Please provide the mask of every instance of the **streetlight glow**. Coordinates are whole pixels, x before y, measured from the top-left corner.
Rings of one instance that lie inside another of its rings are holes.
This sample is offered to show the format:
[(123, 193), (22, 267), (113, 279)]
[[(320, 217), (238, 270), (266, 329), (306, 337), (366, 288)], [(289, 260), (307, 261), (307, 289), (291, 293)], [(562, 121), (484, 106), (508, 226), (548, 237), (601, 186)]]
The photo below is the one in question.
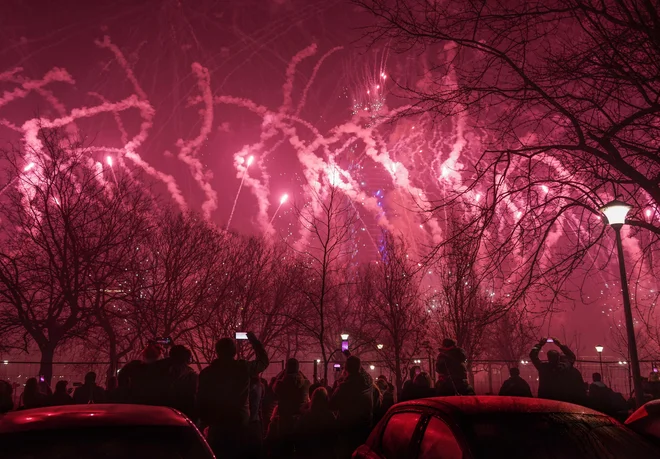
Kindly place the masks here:
[(113, 166), (113, 160), (111, 156), (107, 156), (106, 160), (107, 164), (111, 167)]
[(349, 336), (350, 335), (346, 333), (342, 333), (340, 336), (343, 341), (344, 341), (348, 340)]
[(631, 370), (634, 387), (635, 399), (638, 407), (641, 407), (645, 402), (643, 395), (642, 381), (634, 327), (634, 323), (626, 270), (624, 253), (621, 235), (621, 228), (625, 223), (626, 217), (632, 206), (622, 201), (614, 200), (604, 206), (600, 209), (607, 219), (609, 224), (615, 231), (616, 244), (620, 274), (621, 288), (622, 293), (627, 336), (627, 345), (630, 358)]
[(621, 201), (615, 200), (601, 207), (600, 211), (606, 216), (607, 220), (610, 225), (624, 225), (626, 217), (628, 213), (633, 207)]
[(600, 354), (601, 353), (603, 352), (604, 348), (604, 347), (600, 345), (596, 345), (598, 346), (595, 346), (596, 351)]
[(375, 370), (375, 366), (374, 365), (370, 365), (370, 369), (371, 371)]
[(254, 157), (253, 156), (249, 156), (247, 160), (247, 168), (248, 166), (249, 168), (252, 163), (254, 159)]
[(383, 344), (377, 344), (377, 348), (378, 350), (382, 350), (384, 346)]
[(23, 170), (25, 172), (26, 172), (32, 169), (35, 165), (35, 163), (33, 162), (31, 162), (25, 166)]
[(281, 198), (280, 201), (280, 205), (283, 205), (288, 199), (288, 194), (284, 194)]

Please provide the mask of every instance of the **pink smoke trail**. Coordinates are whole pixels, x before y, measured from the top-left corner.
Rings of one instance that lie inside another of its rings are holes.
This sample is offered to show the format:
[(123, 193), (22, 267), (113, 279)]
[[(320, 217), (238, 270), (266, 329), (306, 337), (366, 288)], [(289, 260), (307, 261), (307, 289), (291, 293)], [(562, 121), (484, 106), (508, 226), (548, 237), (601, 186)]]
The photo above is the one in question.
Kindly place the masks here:
[(344, 49), (344, 46), (338, 46), (333, 48), (324, 54), (319, 60), (315, 66), (313, 70), (310, 78), (303, 91), (303, 93), (296, 110), (294, 115), (298, 116), (305, 105), (307, 98), (308, 93), (310, 89), (316, 78), (317, 74), (325, 60), (331, 55), (336, 52)]
[(210, 75), (207, 69), (202, 66), (198, 63), (192, 63), (192, 69), (198, 79), (198, 87), (202, 95), (202, 100), (204, 103), (204, 108), (202, 114), (202, 125), (198, 136), (187, 142), (182, 139), (178, 139), (177, 146), (181, 147), (178, 156), (182, 161), (188, 165), (194, 178), (206, 195), (206, 199), (202, 206), (202, 211), (204, 216), (207, 220), (211, 218), (211, 213), (218, 207), (217, 192), (213, 189), (209, 181), (213, 177), (210, 171), (204, 172), (202, 163), (196, 155), (199, 149), (211, 133), (214, 115), (213, 110), (213, 97), (210, 85)]
[(45, 74), (41, 80), (26, 80), (20, 86), (11, 91), (5, 91), (0, 98), (0, 107), (15, 100), (24, 98), (30, 91), (35, 91), (52, 82), (64, 82), (74, 84), (74, 80), (66, 70), (58, 68), (53, 68)]
[(313, 43), (296, 54), (289, 63), (286, 73), (286, 79), (282, 89), (283, 91), (283, 102), (279, 112), (284, 113), (290, 110), (292, 106), (292, 93), (297, 65), (305, 59), (315, 55), (317, 51), (317, 45)]
[(111, 41), (110, 37), (106, 35), (103, 39), (103, 41), (95, 40), (95, 44), (101, 48), (109, 49), (114, 55), (116, 60), (123, 69), (126, 74), (128, 79), (132, 84), (138, 96), (143, 100), (147, 100), (148, 98), (146, 94), (141, 87), (130, 65), (120, 49)]

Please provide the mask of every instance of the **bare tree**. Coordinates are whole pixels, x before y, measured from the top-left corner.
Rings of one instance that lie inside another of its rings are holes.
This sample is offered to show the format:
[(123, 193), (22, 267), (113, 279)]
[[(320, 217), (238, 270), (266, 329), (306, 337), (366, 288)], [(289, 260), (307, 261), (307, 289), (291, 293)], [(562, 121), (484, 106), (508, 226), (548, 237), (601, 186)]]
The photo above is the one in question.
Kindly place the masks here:
[[(213, 286), (212, 295), (216, 300), (205, 308), (197, 310), (194, 321), (200, 325), (191, 331), (188, 340), (192, 347), (208, 362), (214, 358), (214, 344), (219, 338), (233, 336), (235, 332), (253, 331), (271, 354), (281, 348), (282, 339), (295, 334), (295, 330), (289, 317), (295, 315), (290, 309), (296, 307), (296, 285), (299, 280), (290, 252), (285, 247), (272, 244), (260, 237), (233, 236), (226, 241), (230, 246), (229, 255), (223, 263), (221, 275)], [(251, 352), (250, 348), (241, 351)]]
[[(468, 364), (483, 355), (487, 329), (504, 316), (511, 307), (509, 303), (495, 293), (496, 279), (492, 277), (494, 273), (483, 268), (491, 266), (488, 262), (482, 263), (481, 253), (482, 239), (475, 233), (468, 233), (459, 222), (454, 224), (446, 244), (442, 246), (442, 251), (435, 269), (438, 280), (438, 287), (432, 296), (430, 308), (432, 316), (430, 332), (438, 344), (445, 338), (454, 338), (458, 346), (464, 348), (468, 357)], [(499, 285), (503, 285), (500, 279)]]
[(341, 327), (346, 322), (351, 311), (345, 294), (346, 284), (350, 282), (349, 265), (351, 250), (348, 243), (357, 220), (357, 213), (348, 198), (336, 186), (327, 186), (321, 194), (316, 194), (314, 200), (305, 207), (296, 208), (296, 214), (303, 227), (303, 239), (299, 246), (293, 247), (297, 254), (296, 260), (302, 276), (299, 282), (299, 292), (302, 298), (299, 313), (289, 317), (296, 322), (302, 332), (308, 335), (320, 349), (323, 366), (323, 376), (327, 379), (328, 363), (338, 347), (339, 334), (345, 332)]
[(421, 276), (420, 268), (410, 257), (402, 240), (398, 240), (388, 233), (383, 234), (384, 241), (381, 252), (381, 260), (364, 266), (360, 273), (358, 284), (359, 299), (362, 307), (366, 308), (367, 322), (363, 326), (371, 332), (371, 341), (372, 349), (378, 349), (378, 355), (385, 360), (387, 366), (394, 373), (396, 385), (400, 392), (412, 359), (421, 348), (426, 332), (426, 323), (429, 315), (426, 310), (422, 297)]
[(231, 247), (230, 235), (222, 234), (196, 214), (182, 214), (169, 210), (159, 215), (158, 226), (149, 231), (144, 240), (138, 240), (126, 249), (142, 255), (131, 258), (133, 262), (119, 286), (125, 293), (124, 300), (134, 312), (126, 324), (142, 331), (141, 342), (161, 336), (177, 340), (199, 326), (199, 311), (211, 311), (222, 298), (219, 294), (223, 294), (226, 284), (225, 275)]
[(34, 162), (25, 166), (21, 153), (13, 150), (5, 153), (5, 159), (14, 171), (16, 187), (8, 188), (3, 197), (6, 201), (2, 207), (2, 228), (5, 239), (0, 256), (0, 299), (2, 310), (0, 328), (20, 334), (25, 343), (34, 342), (41, 353), (40, 373), (49, 382), (51, 378), (53, 358), (57, 349), (73, 338), (81, 338), (89, 328), (92, 298), (98, 296), (100, 290), (110, 288), (109, 283), (121, 266), (121, 249), (145, 230), (144, 216), (149, 208), (149, 202), (131, 180), (112, 182), (98, 169), (89, 152), (81, 142), (72, 142), (57, 131), (41, 131), (39, 139), (43, 148), (40, 152), (30, 152)]
[[(626, 223), (652, 233), (647, 248), (657, 243), (660, 232), (660, 222), (653, 211), (651, 219), (644, 213), (660, 204), (660, 156), (658, 152), (660, 100), (660, 81), (657, 77), (660, 65), (660, 17), (656, 3), (627, 0), (577, 0), (482, 2), (455, 0), (432, 2), (424, 0), (355, 0), (376, 18), (369, 37), (386, 41), (400, 50), (417, 50), (427, 69), (423, 83), (398, 81), (401, 90), (413, 100), (408, 114), (424, 113), (444, 117), (467, 117), (482, 137), (483, 150), (472, 159), (476, 167), (461, 171), (466, 181), (453, 197), (437, 206), (451, 205), (476, 189), (483, 195), (482, 206), (490, 215), (490, 230), (499, 233), (500, 243), (492, 246), (489, 254), (497, 261), (516, 253), (520, 258), (512, 276), (517, 283), (516, 299), (523, 297), (529, 287), (539, 285), (559, 295), (574, 270), (600, 266), (585, 256), (602, 241), (604, 226), (597, 209), (607, 200), (617, 197), (635, 206)], [(605, 253), (612, 251), (613, 244), (607, 241)]]
[(534, 317), (524, 310), (515, 308), (511, 308), (489, 327), (484, 342), (485, 351), (484, 353), (489, 359), (498, 360), (506, 362), (510, 365), (516, 366), (522, 359), (528, 355), (532, 347), (539, 339), (539, 327)]

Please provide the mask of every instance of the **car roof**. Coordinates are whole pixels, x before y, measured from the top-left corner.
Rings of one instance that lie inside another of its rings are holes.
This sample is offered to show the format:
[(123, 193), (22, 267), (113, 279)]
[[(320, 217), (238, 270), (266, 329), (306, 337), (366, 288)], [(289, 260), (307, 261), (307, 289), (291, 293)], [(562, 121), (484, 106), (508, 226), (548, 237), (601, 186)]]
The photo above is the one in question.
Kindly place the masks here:
[(413, 406), (433, 408), (448, 413), (470, 415), (486, 413), (565, 413), (594, 415), (608, 417), (604, 414), (578, 405), (564, 402), (534, 398), (498, 396), (453, 396), (449, 397), (436, 397), (411, 401), (398, 404), (395, 407)]
[(0, 434), (5, 433), (39, 430), (75, 428), (84, 427), (123, 426), (190, 426), (187, 418), (176, 410), (167, 407), (121, 404), (85, 404), (77, 405), (57, 406), (15, 411), (0, 417)]

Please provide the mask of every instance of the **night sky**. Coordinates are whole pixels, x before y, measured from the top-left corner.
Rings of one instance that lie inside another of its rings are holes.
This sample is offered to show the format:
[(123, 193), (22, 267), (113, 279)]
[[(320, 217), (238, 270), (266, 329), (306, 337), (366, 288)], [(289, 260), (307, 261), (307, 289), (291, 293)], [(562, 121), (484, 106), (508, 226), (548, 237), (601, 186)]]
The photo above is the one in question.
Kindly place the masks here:
[[(395, 55), (382, 46), (367, 47), (360, 30), (371, 18), (344, 0), (127, 1), (13, 1), (3, 2), (0, 23), (0, 114), (2, 140), (17, 142), (27, 138), (26, 121), (40, 116), (51, 121), (76, 113), (74, 122), (65, 124), (68, 130), (86, 136), (102, 164), (109, 155), (121, 167), (142, 169), (155, 181), (157, 190), (173, 205), (199, 211), (220, 226), (225, 227), (244, 173), (243, 185), (231, 223), (231, 230), (287, 239), (298, 237), (297, 228), (291, 210), (292, 203), (302, 205), (310, 198), (306, 190), (324, 177), (341, 186), (360, 210), (361, 222), (355, 244), (363, 260), (373, 259), (380, 228), (403, 232), (413, 248), (422, 248), (442, 239), (442, 226), (416, 213), (415, 196), (423, 200), (439, 198), (447, 187), (459, 186), (461, 164), (469, 164), (479, 154), (479, 134), (470, 130), (469, 120), (446, 120), (432, 125), (421, 118), (382, 123), (379, 117), (404, 105), (391, 81), (421, 81), (426, 57), (419, 54)], [(621, 298), (613, 280), (605, 274), (590, 281), (582, 300), (561, 302), (564, 312), (555, 315), (545, 326), (562, 338), (561, 325), (565, 326), (569, 343), (574, 332), (582, 334), (579, 340), (584, 357), (595, 356), (593, 345), (607, 342), (610, 308), (617, 309)], [(269, 225), (284, 193), (290, 197)], [(574, 287), (581, 288), (583, 279), (576, 273)], [(246, 160), (252, 155), (254, 162), (245, 174)], [(128, 144), (132, 156), (122, 153)], [(115, 105), (128, 100), (128, 108)], [(93, 107), (105, 106), (92, 115)]]

